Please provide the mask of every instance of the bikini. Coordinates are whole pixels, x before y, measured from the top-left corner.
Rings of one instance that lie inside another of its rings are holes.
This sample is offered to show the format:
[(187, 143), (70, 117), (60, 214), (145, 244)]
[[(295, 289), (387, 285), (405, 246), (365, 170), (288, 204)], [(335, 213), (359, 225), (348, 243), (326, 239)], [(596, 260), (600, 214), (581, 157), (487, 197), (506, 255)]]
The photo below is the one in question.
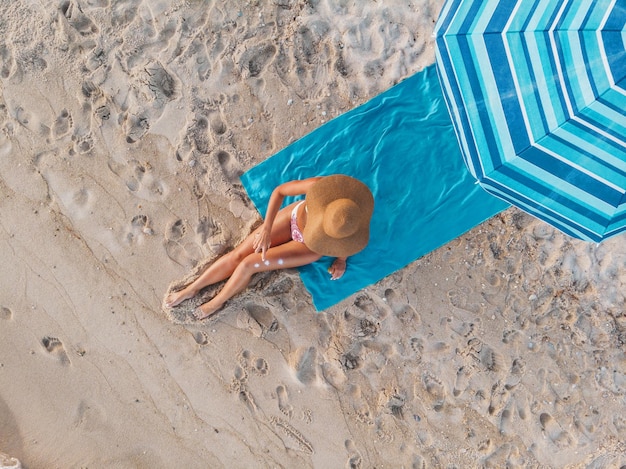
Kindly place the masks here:
[(297, 210), (305, 201), (303, 200), (293, 207), (291, 214), (291, 220), (290, 224), (291, 230), (291, 236), (293, 240), (300, 243), (304, 243), (304, 238), (302, 233), (298, 226), (297, 221)]

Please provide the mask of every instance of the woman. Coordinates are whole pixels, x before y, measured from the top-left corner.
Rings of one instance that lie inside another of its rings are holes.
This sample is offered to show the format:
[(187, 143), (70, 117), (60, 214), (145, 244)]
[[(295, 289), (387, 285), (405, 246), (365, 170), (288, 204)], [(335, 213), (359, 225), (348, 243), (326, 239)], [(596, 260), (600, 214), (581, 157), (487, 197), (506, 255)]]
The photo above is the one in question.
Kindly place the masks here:
[[(329, 269), (332, 281), (338, 279), (345, 273), (347, 257), (361, 251), (367, 244), (369, 237), (369, 226), (374, 204), (373, 196), (365, 184), (344, 174), (293, 181), (279, 185), (272, 192), (263, 224), (249, 235), (238, 247), (218, 259), (210, 266), (192, 283), (180, 291), (171, 293), (164, 299), (164, 307), (171, 308), (196, 295), (203, 288), (228, 278), (223, 288), (214, 298), (198, 307), (194, 313), (195, 318), (200, 320), (208, 317), (220, 309), (226, 301), (245, 288), (255, 273), (272, 270), (299, 267), (316, 261), (323, 256), (336, 257)], [(285, 196), (303, 195), (305, 199), (280, 209)]]

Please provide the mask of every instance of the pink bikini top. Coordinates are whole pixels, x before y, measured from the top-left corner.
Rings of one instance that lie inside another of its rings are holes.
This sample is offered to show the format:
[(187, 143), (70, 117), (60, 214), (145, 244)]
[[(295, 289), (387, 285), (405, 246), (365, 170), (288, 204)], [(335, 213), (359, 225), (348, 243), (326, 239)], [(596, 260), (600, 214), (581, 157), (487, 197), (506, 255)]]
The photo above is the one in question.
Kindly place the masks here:
[(291, 230), (291, 236), (294, 241), (302, 243), (304, 242), (304, 238), (298, 226), (297, 221), (297, 209), (305, 202), (304, 200), (293, 207), (291, 214), (291, 220), (290, 224)]

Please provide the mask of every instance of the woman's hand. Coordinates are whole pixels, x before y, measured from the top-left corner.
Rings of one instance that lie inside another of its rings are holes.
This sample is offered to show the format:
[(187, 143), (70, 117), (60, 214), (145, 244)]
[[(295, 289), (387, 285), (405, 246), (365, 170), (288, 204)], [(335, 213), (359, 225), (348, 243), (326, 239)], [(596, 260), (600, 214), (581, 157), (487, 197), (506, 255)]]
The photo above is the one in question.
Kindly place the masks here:
[(271, 244), (271, 240), (270, 231), (263, 226), (255, 235), (253, 242), (253, 247), (255, 253), (261, 252), (262, 260), (265, 261), (265, 257), (266, 251), (270, 248)]
[(346, 262), (346, 258), (336, 258), (327, 271), (331, 274), (331, 280), (336, 280), (342, 277), (345, 272), (347, 267)]

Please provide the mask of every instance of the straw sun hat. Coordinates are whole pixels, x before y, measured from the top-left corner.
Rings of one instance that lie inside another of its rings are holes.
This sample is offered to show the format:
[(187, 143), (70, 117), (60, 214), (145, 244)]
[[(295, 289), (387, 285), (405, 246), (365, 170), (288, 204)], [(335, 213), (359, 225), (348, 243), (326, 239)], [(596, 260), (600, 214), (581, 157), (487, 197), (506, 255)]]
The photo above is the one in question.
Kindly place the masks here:
[(369, 227), (374, 205), (374, 200), (371, 192), (367, 186), (358, 180), (344, 175), (333, 175), (322, 178), (311, 187), (306, 195), (307, 219), (303, 234), (307, 247), (318, 254), (335, 257), (345, 257), (355, 254), (360, 251), (367, 245), (369, 238)]

